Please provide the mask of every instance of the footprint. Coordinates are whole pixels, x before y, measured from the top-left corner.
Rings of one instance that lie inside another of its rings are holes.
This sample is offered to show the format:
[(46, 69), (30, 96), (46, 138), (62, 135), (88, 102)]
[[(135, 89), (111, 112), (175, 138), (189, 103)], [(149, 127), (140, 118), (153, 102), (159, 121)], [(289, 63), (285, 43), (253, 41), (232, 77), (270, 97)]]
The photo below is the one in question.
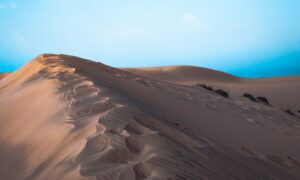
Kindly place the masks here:
[(82, 164), (86, 163), (84, 162), (89, 162), (93, 156), (100, 153), (105, 151), (108, 148), (109, 144), (109, 139), (103, 135), (101, 134), (98, 135), (93, 137), (88, 140), (87, 141), (85, 146), (81, 152), (80, 152), (76, 158), (76, 161), (81, 163)]
[(141, 180), (145, 179), (150, 176), (151, 172), (151, 166), (149, 164), (145, 163), (141, 162), (143, 163), (135, 164), (133, 167), (133, 169), (135, 173), (136, 180)]
[(130, 136), (125, 139), (126, 146), (130, 152), (131, 152), (135, 154), (140, 154), (142, 152), (145, 145), (145, 144), (143, 140), (136, 136)]
[(143, 134), (143, 132), (138, 125), (134, 124), (127, 124), (124, 128), (127, 132), (139, 135)]

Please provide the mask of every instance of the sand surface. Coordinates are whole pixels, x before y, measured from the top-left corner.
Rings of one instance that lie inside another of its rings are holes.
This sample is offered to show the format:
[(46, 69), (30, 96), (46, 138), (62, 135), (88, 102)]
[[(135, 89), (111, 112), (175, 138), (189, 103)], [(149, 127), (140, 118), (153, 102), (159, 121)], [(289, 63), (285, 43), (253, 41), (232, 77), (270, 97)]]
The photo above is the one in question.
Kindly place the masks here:
[[(300, 126), (299, 77), (288, 77), (264, 79), (244, 79), (220, 72), (196, 67), (182, 66), (136, 69), (119, 69), (72, 56), (45, 54), (34, 59), (29, 63), (0, 81), (0, 169), (1, 179), (40, 179), (44, 180), (63, 179), (99, 179), (104, 180), (125, 179), (186, 179), (191, 180), (210, 179), (300, 179)], [(266, 97), (271, 105), (258, 100), (253, 101), (241, 96), (246, 92), (253, 95)], [(224, 97), (214, 91), (202, 87), (202, 85), (211, 86), (214, 90), (221, 89), (228, 92), (229, 98)]]
[(11, 73), (0, 73), (0, 80), (9, 75)]
[(300, 108), (300, 95), (299, 91), (300, 87), (300, 76), (283, 77), (265, 78), (256, 78), (254, 79), (242, 78), (221, 72), (204, 68), (191, 66), (167, 66), (165, 67), (139, 68), (130, 68), (122, 69), (130, 72), (144, 76), (149, 77), (156, 80), (187, 86), (194, 86), (198, 84), (204, 84), (212, 87), (216, 89), (220, 88), (229, 92), (231, 96), (236, 99), (241, 97), (245, 93), (250, 93), (256, 96), (263, 96), (269, 98), (272, 104), (286, 108)]

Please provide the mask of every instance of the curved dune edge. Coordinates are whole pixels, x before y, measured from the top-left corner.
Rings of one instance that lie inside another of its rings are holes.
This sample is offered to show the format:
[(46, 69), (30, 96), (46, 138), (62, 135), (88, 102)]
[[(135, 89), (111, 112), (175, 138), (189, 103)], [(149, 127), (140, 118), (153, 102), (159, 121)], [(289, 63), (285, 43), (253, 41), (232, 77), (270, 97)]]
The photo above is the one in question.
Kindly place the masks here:
[(136, 68), (123, 68), (121, 69), (132, 73), (138, 74), (158, 80), (165, 81), (178, 84), (187, 85), (192, 85), (198, 83), (201, 79), (203, 80), (215, 82), (239, 82), (242, 78), (229, 74), (218, 71), (213, 70), (211, 69), (193, 66), (164, 66), (160, 67), (156, 67)]
[[(179, 122), (164, 110), (153, 108), (157, 100), (147, 97), (141, 97), (143, 93), (154, 92), (158, 95), (177, 99), (173, 102), (190, 103), (201, 110), (202, 116), (193, 115), (200, 118), (210, 118), (209, 112), (218, 112), (226, 110), (239, 111), (244, 113), (228, 115), (248, 120), (240, 124), (254, 128), (264, 129), (268, 132), (284, 137), (282, 141), (287, 137), (297, 141), (299, 137), (299, 122), (274, 108), (254, 104), (241, 100), (234, 102), (199, 89), (193, 91), (189, 88), (156, 81), (145, 77), (123, 71), (100, 64), (70, 56), (46, 54), (38, 57), (22, 68), (0, 82), (0, 106), (5, 109), (0, 110), (1, 123), (0, 140), (4, 150), (0, 155), (8, 157), (1, 164), (1, 174), (8, 179), (87, 179), (91, 178), (104, 179), (246, 179), (296, 179), (299, 159), (293, 154), (287, 157), (282, 157), (274, 151), (269, 154), (240, 145), (237, 149), (234, 142), (221, 142), (218, 136), (213, 136), (209, 133), (196, 135), (191, 126), (184, 127), (184, 122)], [(281, 118), (281, 122), (275, 122), (277, 116)], [(141, 95), (133, 88), (140, 88)], [(285, 148), (287, 154), (294, 151)]]

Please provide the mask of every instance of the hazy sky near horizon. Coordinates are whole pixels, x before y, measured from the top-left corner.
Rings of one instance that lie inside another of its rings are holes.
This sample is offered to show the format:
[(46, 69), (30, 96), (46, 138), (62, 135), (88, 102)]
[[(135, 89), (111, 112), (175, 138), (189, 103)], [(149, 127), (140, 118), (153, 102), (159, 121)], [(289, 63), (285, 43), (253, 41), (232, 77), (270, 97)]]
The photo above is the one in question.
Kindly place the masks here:
[(211, 68), (246, 77), (260, 77), (290, 75), (300, 75), (300, 0), (294, 0), (193, 0), (99, 0), (13, 0), (0, 0), (0, 71), (13, 71), (39, 54), (44, 53), (60, 53), (73, 55), (99, 61), (106, 64), (117, 67), (133, 67), (175, 65), (192, 65)]

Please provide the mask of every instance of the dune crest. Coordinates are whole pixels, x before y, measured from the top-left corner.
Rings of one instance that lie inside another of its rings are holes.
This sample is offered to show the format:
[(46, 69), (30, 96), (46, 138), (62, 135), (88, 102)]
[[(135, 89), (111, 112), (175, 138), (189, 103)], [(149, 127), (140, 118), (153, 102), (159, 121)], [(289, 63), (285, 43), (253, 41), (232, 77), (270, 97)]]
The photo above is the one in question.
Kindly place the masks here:
[[(4, 179), (102, 179), (106, 180), (117, 179), (269, 179), (299, 179), (300, 145), (300, 115), (291, 116), (279, 108), (249, 101), (245, 98), (233, 99), (224, 97), (197, 86), (187, 86), (171, 82), (154, 80), (155, 78), (133, 73), (76, 57), (64, 55), (44, 54), (34, 59), (26, 65), (0, 81), (0, 158), (1, 156), (0, 173)], [(224, 78), (231, 82), (231, 76), (239, 83), (239, 78), (228, 75)], [(179, 69), (166, 69), (173, 71)]]

